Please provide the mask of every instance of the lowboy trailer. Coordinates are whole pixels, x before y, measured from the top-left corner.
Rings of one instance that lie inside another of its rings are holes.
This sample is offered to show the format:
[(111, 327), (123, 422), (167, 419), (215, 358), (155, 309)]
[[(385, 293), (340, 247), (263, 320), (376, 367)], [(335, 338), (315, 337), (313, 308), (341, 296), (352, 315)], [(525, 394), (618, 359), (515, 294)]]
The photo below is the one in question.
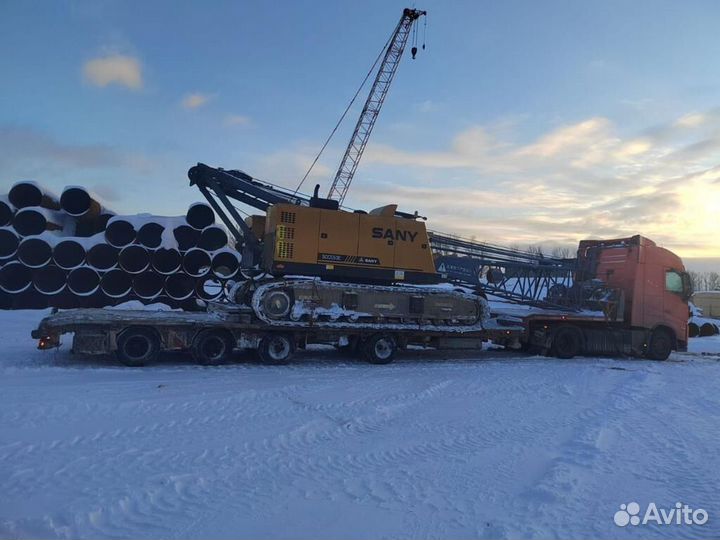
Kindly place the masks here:
[(129, 366), (142, 366), (155, 360), (161, 351), (189, 351), (195, 361), (202, 364), (217, 364), (227, 361), (235, 349), (255, 350), (260, 361), (267, 364), (282, 364), (288, 362), (297, 348), (303, 348), (311, 344), (328, 344), (358, 352), (370, 363), (385, 364), (393, 360), (397, 351), (410, 345), (444, 349), (482, 349), (482, 343), (491, 340), (519, 346), (519, 339), (524, 329), (512, 323), (506, 327), (496, 323), (493, 328), (481, 328), (471, 331), (462, 331), (400, 327), (331, 328), (309, 324), (301, 328), (278, 326), (259, 321), (250, 308), (218, 304), (209, 306), (208, 312), (154, 311), (111, 309), (76, 309), (59, 311), (43, 319), (32, 333), (32, 337), (38, 340), (38, 349), (52, 349), (60, 346), (62, 335), (72, 333), (72, 353), (95, 355), (115, 354), (122, 363)]

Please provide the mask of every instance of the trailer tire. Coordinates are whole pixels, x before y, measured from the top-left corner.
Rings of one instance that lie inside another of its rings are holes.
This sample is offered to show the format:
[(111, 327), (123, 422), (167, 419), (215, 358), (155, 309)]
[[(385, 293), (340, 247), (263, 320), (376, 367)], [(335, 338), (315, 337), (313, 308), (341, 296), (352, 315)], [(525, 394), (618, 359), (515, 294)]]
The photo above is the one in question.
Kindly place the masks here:
[(397, 342), (391, 335), (385, 334), (374, 334), (363, 343), (361, 347), (362, 354), (364, 359), (373, 364), (388, 364), (392, 362), (397, 351)]
[(673, 337), (669, 331), (663, 328), (656, 328), (651, 334), (645, 356), (650, 359), (661, 361), (667, 360), (673, 348)]
[(199, 363), (205, 365), (215, 365), (227, 362), (231, 357), (234, 347), (234, 341), (232, 335), (227, 330), (211, 329), (207, 329), (199, 332), (192, 341), (191, 352), (194, 360)]
[(129, 327), (121, 332), (117, 340), (117, 348), (116, 355), (120, 362), (129, 367), (141, 367), (156, 360), (160, 351), (160, 340), (156, 332), (149, 328), (141, 327)]
[(295, 340), (291, 334), (279, 333), (267, 333), (261, 340), (257, 352), (259, 359), (263, 364), (274, 365), (281, 365), (287, 363), (295, 351)]
[(583, 337), (582, 332), (578, 327), (571, 325), (561, 325), (555, 330), (552, 341), (551, 351), (554, 356), (561, 359), (570, 359), (582, 352), (583, 348)]

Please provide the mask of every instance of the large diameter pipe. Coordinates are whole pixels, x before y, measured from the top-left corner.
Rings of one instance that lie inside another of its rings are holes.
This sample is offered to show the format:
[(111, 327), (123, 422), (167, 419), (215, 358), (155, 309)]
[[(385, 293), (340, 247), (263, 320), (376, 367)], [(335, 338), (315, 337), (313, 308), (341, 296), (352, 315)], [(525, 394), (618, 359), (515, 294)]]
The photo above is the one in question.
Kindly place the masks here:
[(87, 266), (81, 266), (70, 271), (67, 277), (67, 286), (73, 293), (79, 296), (88, 296), (94, 294), (100, 288), (100, 276), (97, 271)]
[(173, 228), (173, 235), (178, 245), (178, 249), (183, 252), (191, 249), (197, 246), (200, 238), (200, 231), (188, 225), (181, 225)]
[(32, 271), (28, 267), (18, 261), (13, 261), (6, 264), (0, 268), (0, 289), (6, 293), (15, 294), (20, 293), (30, 288), (32, 281)]
[(2, 195), (4, 196), (0, 196), (0, 227), (8, 226), (12, 223), (13, 217), (15, 213), (15, 209), (9, 201), (8, 196)]
[(155, 272), (149, 271), (138, 275), (133, 278), (133, 291), (140, 299), (149, 300), (154, 299), (162, 293), (166, 277)]
[(117, 217), (113, 217), (108, 222), (105, 231), (105, 237), (108, 243), (113, 246), (118, 248), (122, 248), (132, 243), (136, 237), (136, 231), (132, 224), (128, 221)]
[(177, 272), (180, 269), (182, 261), (182, 257), (179, 251), (173, 248), (160, 248), (153, 252), (151, 256), (151, 263), (154, 270), (160, 274), (167, 275)]
[(27, 236), (38, 235), (45, 231), (62, 230), (64, 225), (65, 217), (59, 212), (37, 206), (35, 207), (27, 207), (19, 209), (13, 218), (13, 226), (18, 233), (22, 236)]
[(83, 297), (77, 297), (80, 301), (81, 307), (90, 308), (100, 308), (115, 305), (122, 302), (122, 299), (111, 298), (100, 289), (93, 294)]
[(16, 310), (25, 309), (44, 309), (48, 307), (49, 301), (52, 297), (37, 292), (31, 288), (28, 289), (20, 293), (12, 295), (13, 299), (13, 304), (12, 309)]
[(147, 222), (138, 229), (136, 237), (138, 243), (149, 249), (156, 249), (162, 244), (162, 236), (164, 229), (164, 227), (158, 223), (154, 222)]
[(13, 257), (17, 252), (20, 241), (20, 239), (16, 232), (12, 229), (7, 227), (2, 227), (0, 230), (0, 260), (7, 259)]
[(195, 293), (197, 297), (203, 300), (210, 301), (219, 299), (224, 294), (224, 287), (222, 282), (215, 277), (207, 276), (196, 281)]
[(227, 279), (234, 277), (238, 273), (240, 266), (240, 257), (238, 253), (228, 248), (225, 248), (214, 253), (212, 257), (212, 271), (218, 278)]
[(175, 273), (175, 274), (168, 276), (165, 281), (164, 289), (166, 293), (171, 299), (179, 301), (189, 298), (195, 293), (195, 281), (189, 276), (183, 273)]
[(53, 210), (60, 210), (60, 205), (58, 197), (41, 187), (37, 183), (30, 181), (22, 181), (14, 184), (9, 191), (8, 198), (11, 204), (18, 209), (28, 207), (41, 206)]
[(193, 203), (188, 209), (186, 215), (186, 222), (192, 227), (198, 230), (201, 230), (215, 223), (215, 215), (213, 210), (208, 204), (202, 203)]
[(82, 244), (75, 240), (71, 239), (64, 239), (57, 243), (53, 249), (53, 259), (56, 265), (65, 270), (71, 270), (81, 266), (85, 262), (86, 256), (86, 251)]
[(183, 301), (175, 302), (175, 305), (184, 311), (191, 311), (195, 312), (200, 311), (206, 311), (206, 304), (198, 299), (199, 298), (191, 297)]
[(87, 252), (86, 259), (87, 263), (93, 268), (100, 271), (105, 271), (110, 270), (116, 267), (118, 263), (119, 253), (119, 249), (108, 244), (104, 243), (98, 243), (90, 248)]
[(211, 269), (211, 256), (204, 250), (197, 248), (188, 250), (185, 254), (184, 253), (182, 266), (184, 271), (189, 275), (193, 277), (200, 277), (206, 275)]
[(214, 225), (210, 225), (202, 230), (198, 246), (199, 247), (208, 251), (215, 251), (226, 247), (228, 243), (227, 233), (221, 227)]
[(79, 218), (76, 225), (76, 235), (85, 237), (92, 236), (98, 233), (104, 233), (109, 220), (114, 217), (114, 213), (106, 213), (104, 212), (96, 217), (88, 218)]
[(102, 205), (89, 194), (83, 187), (77, 186), (67, 186), (63, 191), (60, 198), (60, 204), (63, 211), (76, 218), (82, 218), (86, 220), (97, 218), (103, 211)]
[(19, 261), (31, 268), (38, 268), (49, 264), (52, 259), (52, 248), (49, 242), (39, 237), (27, 237), (21, 241), (17, 250), (17, 254)]
[(66, 287), (66, 272), (54, 264), (49, 264), (36, 269), (32, 273), (32, 283), (35, 289), (40, 293), (46, 295), (54, 295), (59, 293)]
[(48, 306), (63, 309), (72, 309), (82, 307), (82, 299), (70, 291), (67, 286), (59, 293), (52, 295), (42, 295), (46, 300)]
[(134, 244), (127, 246), (120, 251), (118, 262), (120, 267), (129, 274), (138, 274), (148, 269), (150, 265), (150, 256), (147, 249), (139, 245)]
[(132, 280), (131, 275), (120, 269), (113, 269), (104, 274), (101, 280), (100, 286), (104, 294), (113, 299), (118, 299), (127, 296), (132, 291)]
[(97, 232), (103, 231), (105, 230), (110, 219), (115, 218), (115, 214), (109, 211), (105, 210), (97, 217), (96, 224)]

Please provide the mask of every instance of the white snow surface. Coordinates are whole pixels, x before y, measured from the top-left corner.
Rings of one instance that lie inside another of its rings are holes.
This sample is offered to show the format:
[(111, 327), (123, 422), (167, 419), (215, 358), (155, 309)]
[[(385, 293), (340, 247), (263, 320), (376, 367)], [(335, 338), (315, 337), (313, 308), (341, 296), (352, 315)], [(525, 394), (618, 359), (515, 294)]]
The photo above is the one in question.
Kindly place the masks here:
[[(466, 352), (408, 351), (387, 367), (368, 365), (323, 348), (299, 352), (292, 366), (259, 366), (240, 354), (237, 363), (213, 367), (197, 367), (176, 354), (146, 368), (126, 368), (111, 359), (90, 359), (71, 355), (67, 344), (57, 351), (38, 351), (28, 333), (47, 312), (19, 311), (0, 313), (0, 538), (635, 538), (718, 537), (720, 533), (720, 423), (719, 360), (720, 342), (719, 336), (691, 340), (692, 353), (674, 354), (668, 362), (590, 358), (559, 360), (499, 351)], [(709, 512), (706, 525), (645, 525), (617, 527), (612, 519), (619, 506), (633, 501), (670, 509), (678, 501)]]

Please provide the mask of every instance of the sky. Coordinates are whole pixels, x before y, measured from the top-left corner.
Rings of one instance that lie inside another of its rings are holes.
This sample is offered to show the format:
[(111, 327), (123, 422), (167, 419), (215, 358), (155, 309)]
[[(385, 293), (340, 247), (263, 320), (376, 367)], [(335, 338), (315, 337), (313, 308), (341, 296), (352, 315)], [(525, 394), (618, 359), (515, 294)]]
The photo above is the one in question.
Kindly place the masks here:
[[(685, 257), (719, 257), (720, 169), (720, 41), (717, 37), (720, 3), (709, 1), (429, 1), (408, 6), (428, 10), (427, 25), (418, 25), (418, 40), (427, 44), (415, 60), (405, 54), (345, 203), (351, 207), (369, 209), (390, 203), (428, 217), (428, 228), (507, 245), (573, 246), (582, 238), (614, 238), (642, 234)], [(391, 1), (196, 2), (87, 0), (46, 2), (7, 0), (0, 3), (0, 191), (6, 191), (16, 180), (33, 179), (59, 193), (65, 185), (87, 185), (115, 212), (178, 215), (201, 196), (187, 181), (187, 169), (197, 162), (242, 170), (260, 179), (291, 188), (297, 185), (397, 23), (406, 3)], [(315, 182), (327, 193), (364, 100), (364, 92), (302, 189), (310, 192)]]

